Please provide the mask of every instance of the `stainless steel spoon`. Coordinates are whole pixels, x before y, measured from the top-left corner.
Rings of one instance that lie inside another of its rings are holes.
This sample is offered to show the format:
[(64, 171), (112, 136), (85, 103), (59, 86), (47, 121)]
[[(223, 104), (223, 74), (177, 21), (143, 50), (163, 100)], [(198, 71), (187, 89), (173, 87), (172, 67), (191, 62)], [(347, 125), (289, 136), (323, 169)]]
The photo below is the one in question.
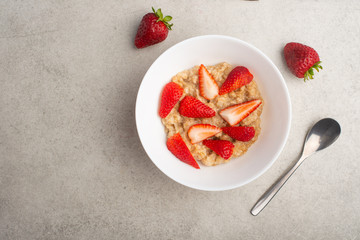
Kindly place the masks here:
[(272, 199), (291, 176), (302, 163), (308, 157), (314, 153), (323, 149), (329, 146), (340, 136), (341, 130), (339, 123), (333, 119), (329, 118), (325, 118), (317, 122), (311, 129), (308, 133), (306, 137), (301, 157), (291, 169), (279, 179), (275, 183), (271, 188), (267, 190), (254, 206), (251, 211), (251, 214), (255, 216), (259, 214), (266, 206)]

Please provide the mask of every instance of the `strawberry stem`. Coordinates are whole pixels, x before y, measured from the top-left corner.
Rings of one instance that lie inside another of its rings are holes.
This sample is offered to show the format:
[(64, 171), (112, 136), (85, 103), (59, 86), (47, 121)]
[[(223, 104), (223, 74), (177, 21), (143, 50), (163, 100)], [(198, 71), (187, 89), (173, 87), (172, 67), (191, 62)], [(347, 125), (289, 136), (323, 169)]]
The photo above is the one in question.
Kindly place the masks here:
[(324, 68), (320, 65), (321, 61), (317, 61), (319, 62), (316, 62), (313, 66), (309, 68), (307, 72), (305, 72), (304, 77), (304, 82), (306, 82), (306, 80), (313, 79), (314, 73), (314, 68), (318, 73), (319, 71), (319, 69), (323, 69)]
[(171, 23), (172, 24), (168, 23), (168, 22), (172, 20), (172, 17), (171, 16), (167, 16), (163, 17), (163, 13), (161, 12), (161, 8), (159, 8), (159, 9), (155, 11), (155, 10), (152, 6), (152, 9), (154, 13), (158, 18), (157, 22), (161, 21), (162, 22), (164, 23), (169, 30), (173, 30), (170, 28), (174, 25)]

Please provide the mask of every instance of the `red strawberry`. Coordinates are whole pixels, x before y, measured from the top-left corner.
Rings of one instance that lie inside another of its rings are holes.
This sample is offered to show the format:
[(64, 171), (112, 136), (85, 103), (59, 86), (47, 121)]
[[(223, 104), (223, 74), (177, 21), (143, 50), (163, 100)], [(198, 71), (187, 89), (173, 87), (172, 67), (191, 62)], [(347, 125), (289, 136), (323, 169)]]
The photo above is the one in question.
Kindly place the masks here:
[(233, 105), (222, 110), (219, 113), (222, 118), (232, 126), (237, 124), (247, 117), (247, 116), (260, 106), (261, 102), (261, 100), (252, 100), (247, 102), (239, 104)]
[(222, 129), (224, 133), (225, 133), (232, 138), (236, 140), (246, 142), (251, 140), (255, 135), (255, 131), (254, 127), (243, 126), (239, 126), (237, 127), (223, 127)]
[(195, 168), (200, 169), (199, 165), (198, 164), (187, 147), (180, 134), (181, 133), (177, 133), (167, 139), (167, 146), (168, 150), (172, 153), (179, 159), (183, 162), (188, 164), (194, 167)]
[(203, 103), (199, 100), (191, 96), (185, 96), (181, 102), (180, 101), (179, 112), (182, 116), (194, 118), (209, 118), (215, 116), (215, 111), (211, 108)]
[(226, 94), (239, 88), (250, 83), (252, 81), (253, 77), (253, 76), (246, 67), (241, 66), (237, 66), (230, 72), (227, 78), (221, 87), (220, 90), (219, 94), (222, 95)]
[(314, 69), (319, 72), (319, 68), (322, 69), (321, 62), (318, 53), (312, 48), (308, 46), (299, 43), (291, 42), (284, 47), (284, 55), (287, 65), (293, 74), (299, 78), (304, 78), (304, 82), (309, 79), (313, 79)]
[(163, 90), (161, 97), (160, 107), (159, 110), (159, 114), (161, 118), (165, 118), (171, 111), (177, 102), (178, 102), (182, 95), (184, 90), (177, 84), (173, 82), (169, 82), (171, 83), (166, 84)]
[(232, 155), (234, 146), (232, 142), (225, 140), (205, 140), (204, 139), (203, 144), (212, 150), (217, 154), (223, 158), (225, 159), (229, 159), (231, 156)]
[(210, 100), (218, 96), (219, 92), (219, 88), (217, 84), (212, 75), (211, 75), (203, 64), (201, 64), (201, 65), (198, 72), (199, 76), (199, 88), (201, 96), (203, 96), (205, 99)]
[(173, 18), (170, 16), (165, 16), (164, 18), (160, 8), (156, 11), (152, 7), (153, 13), (148, 13), (145, 15), (143, 17), (138, 28), (137, 33), (135, 39), (135, 46), (138, 48), (142, 48), (150, 46), (158, 43), (163, 41), (167, 38), (168, 32), (171, 28), (173, 24), (167, 23)]
[(188, 135), (190, 139), (192, 144), (194, 144), (203, 141), (203, 140), (215, 135), (220, 132), (222, 131), (222, 129), (212, 125), (208, 124), (196, 124), (192, 126), (191, 126), (188, 131)]

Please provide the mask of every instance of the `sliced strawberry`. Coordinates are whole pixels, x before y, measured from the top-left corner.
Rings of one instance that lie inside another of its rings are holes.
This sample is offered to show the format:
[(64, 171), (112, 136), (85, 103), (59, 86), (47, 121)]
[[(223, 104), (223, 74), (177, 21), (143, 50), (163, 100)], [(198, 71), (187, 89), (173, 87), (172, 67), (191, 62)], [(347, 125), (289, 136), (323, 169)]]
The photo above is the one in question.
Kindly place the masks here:
[(248, 84), (252, 81), (253, 77), (253, 76), (246, 67), (241, 66), (237, 66), (230, 72), (227, 78), (220, 88), (219, 95), (223, 95), (230, 92), (235, 90), (243, 86)]
[(222, 131), (222, 129), (212, 125), (208, 124), (196, 124), (192, 126), (191, 126), (188, 131), (188, 135), (190, 139), (192, 144), (194, 144), (202, 141), (212, 136), (213, 136)]
[(203, 64), (201, 64), (201, 65), (198, 72), (199, 76), (199, 85), (200, 95), (204, 97), (205, 99), (210, 100), (218, 96), (219, 92), (219, 88), (217, 84), (212, 75), (211, 75)]
[(176, 156), (179, 160), (192, 166), (197, 169), (201, 169), (200, 168), (198, 164), (192, 155), (182, 138), (179, 132), (167, 139), (167, 146), (168, 150)]
[(171, 83), (166, 84), (163, 90), (161, 97), (160, 107), (159, 110), (159, 114), (161, 118), (165, 118), (171, 111), (176, 104), (178, 102), (182, 95), (184, 90), (177, 84), (173, 82), (169, 82)]
[(185, 96), (181, 102), (180, 103), (179, 110), (178, 110), (181, 115), (186, 117), (195, 118), (209, 118), (215, 116), (216, 112), (211, 108), (203, 103), (199, 100), (191, 96)]
[(251, 113), (256, 109), (259, 107), (262, 102), (261, 101), (261, 100), (256, 99), (258, 100), (253, 100), (243, 103), (234, 105), (226, 108), (220, 111), (219, 113), (222, 118), (232, 126), (236, 125), (244, 119)]
[(255, 135), (255, 131), (254, 127), (243, 126), (239, 126), (237, 127), (223, 127), (222, 129), (224, 133), (225, 133), (232, 138), (236, 140), (246, 142), (251, 140)]
[(225, 140), (205, 140), (204, 139), (203, 144), (212, 150), (217, 154), (223, 158), (225, 159), (229, 159), (231, 156), (232, 155), (234, 146), (232, 142)]

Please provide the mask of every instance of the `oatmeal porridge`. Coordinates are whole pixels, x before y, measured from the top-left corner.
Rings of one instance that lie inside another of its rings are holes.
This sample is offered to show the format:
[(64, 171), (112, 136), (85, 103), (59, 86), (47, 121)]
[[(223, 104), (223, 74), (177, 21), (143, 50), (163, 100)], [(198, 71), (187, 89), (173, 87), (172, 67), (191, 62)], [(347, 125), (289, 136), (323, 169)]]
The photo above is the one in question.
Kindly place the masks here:
[[(219, 95), (212, 100), (208, 100), (201, 96), (199, 89), (199, 74), (198, 74), (199, 66), (180, 72), (173, 77), (171, 81), (177, 84), (185, 90), (180, 100), (187, 96), (192, 96), (199, 100), (216, 111), (215, 117), (207, 118), (190, 118), (182, 116), (178, 111), (179, 107), (179, 101), (167, 116), (161, 120), (164, 125), (166, 133), (168, 138), (179, 132), (181, 136), (195, 159), (202, 162), (205, 166), (212, 166), (227, 162), (232, 158), (238, 157), (244, 154), (257, 139), (261, 131), (260, 123), (261, 121), (260, 115), (261, 115), (264, 102), (263, 101), (255, 79), (248, 84), (240, 88), (223, 95)], [(247, 117), (240, 122), (237, 126), (250, 126), (255, 128), (255, 135), (250, 141), (244, 142), (235, 140), (221, 131), (211, 138), (231, 141), (234, 145), (233, 153), (230, 159), (226, 160), (218, 155), (213, 151), (201, 143), (191, 144), (190, 140), (187, 133), (190, 127), (196, 124), (210, 124), (222, 128), (230, 125), (219, 115), (219, 111), (227, 107), (259, 98), (263, 103)], [(210, 66), (206, 66), (209, 73), (213, 76), (219, 87), (223, 84), (227, 77), (234, 67), (225, 62)]]

